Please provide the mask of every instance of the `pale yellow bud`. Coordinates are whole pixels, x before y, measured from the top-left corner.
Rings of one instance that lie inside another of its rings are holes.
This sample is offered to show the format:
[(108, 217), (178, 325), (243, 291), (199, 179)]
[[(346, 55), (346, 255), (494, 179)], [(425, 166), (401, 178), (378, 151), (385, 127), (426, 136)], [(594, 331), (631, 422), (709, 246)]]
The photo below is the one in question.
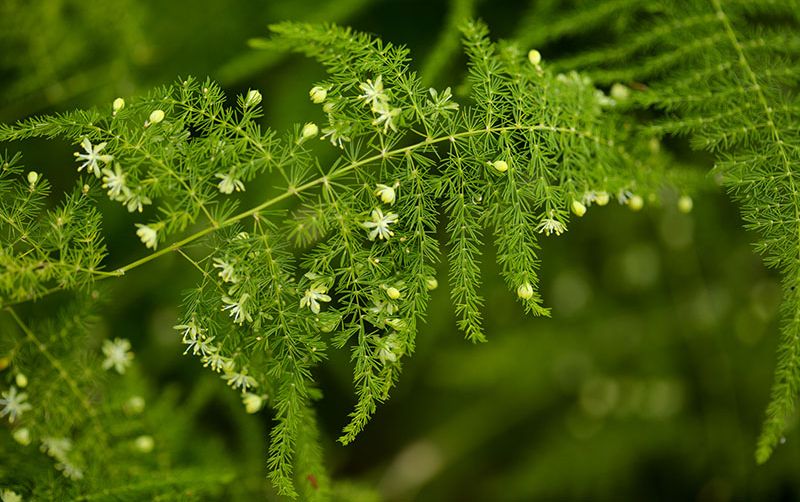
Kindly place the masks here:
[(525, 282), (519, 286), (517, 290), (517, 294), (519, 298), (524, 300), (528, 300), (533, 297), (533, 293), (534, 293), (532, 285), (528, 282)]
[(538, 66), (541, 62), (542, 59), (541, 54), (539, 51), (534, 49), (535, 50), (530, 50), (528, 53), (528, 58), (531, 64), (535, 66)]
[(630, 89), (626, 86), (620, 83), (616, 83), (611, 86), (610, 94), (612, 98), (618, 101), (626, 101), (630, 96)]
[(426, 279), (426, 286), (428, 290), (433, 290), (437, 289), (438, 285), (438, 281), (435, 277), (431, 277)]
[(393, 287), (390, 287), (386, 289), (387, 295), (392, 299), (396, 299), (400, 298), (402, 294), (401, 293), (397, 288)]
[(571, 208), (573, 212), (576, 216), (581, 217), (586, 213), (587, 209), (585, 205), (579, 201), (577, 200), (573, 200), (571, 204)]
[(136, 438), (134, 444), (136, 450), (142, 453), (149, 453), (153, 451), (155, 443), (153, 437), (148, 435), (143, 435)]
[(301, 140), (309, 139), (315, 137), (319, 133), (319, 129), (317, 125), (313, 122), (309, 122), (304, 125), (301, 132)]
[(607, 205), (610, 199), (609, 195), (606, 191), (601, 191), (596, 194), (595, 201), (599, 206), (603, 206)]
[(27, 376), (21, 373), (18, 373), (15, 377), (15, 381), (17, 386), (21, 388), (25, 388), (28, 384), (28, 381)]
[(145, 408), (146, 403), (144, 398), (138, 395), (130, 397), (123, 405), (123, 411), (128, 415), (137, 415), (143, 412)]
[(679, 211), (682, 213), (687, 214), (691, 212), (693, 208), (693, 201), (691, 197), (687, 195), (682, 195), (678, 200), (677, 206)]
[(258, 395), (250, 393), (245, 393), (242, 398), (244, 403), (246, 412), (250, 414), (253, 414), (257, 412), (262, 408), (263, 404), (263, 398)]
[(319, 104), (324, 102), (327, 96), (327, 90), (320, 86), (314, 86), (309, 92), (309, 96), (312, 102), (316, 104)]
[(638, 211), (642, 209), (644, 205), (644, 201), (642, 197), (638, 195), (634, 195), (629, 199), (628, 204), (629, 208), (633, 211)]
[(21, 428), (14, 431), (12, 435), (13, 439), (18, 443), (24, 446), (29, 445), (31, 441), (30, 431), (26, 428)]
[(257, 105), (261, 103), (262, 99), (261, 93), (257, 90), (250, 90), (246, 96), (244, 104), (244, 108), (249, 108)]
[(491, 166), (495, 168), (498, 172), (503, 173), (507, 171), (509, 166), (508, 165), (506, 161), (502, 160), (497, 160), (490, 164), (492, 165)]
[(157, 124), (161, 122), (165, 118), (165, 114), (163, 110), (157, 109), (150, 114), (149, 119), (149, 123), (152, 124)]
[(394, 203), (396, 199), (396, 195), (395, 191), (393, 187), (381, 184), (376, 184), (376, 189), (374, 193), (377, 196), (381, 199), (381, 201), (390, 205)]
[(123, 98), (119, 97), (114, 100), (112, 104), (113, 115), (115, 115), (121, 110), (125, 107), (125, 101)]
[(34, 171), (30, 171), (27, 175), (27, 179), (32, 189), (34, 186), (37, 182), (39, 178), (39, 174)]

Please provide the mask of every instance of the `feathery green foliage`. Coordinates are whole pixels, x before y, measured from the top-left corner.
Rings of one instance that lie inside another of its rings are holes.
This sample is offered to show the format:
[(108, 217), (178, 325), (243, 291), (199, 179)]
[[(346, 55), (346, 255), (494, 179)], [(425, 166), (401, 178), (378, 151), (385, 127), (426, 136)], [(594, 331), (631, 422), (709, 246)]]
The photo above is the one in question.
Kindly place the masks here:
[[(399, 379), (404, 358), (413, 354), (427, 311), (439, 261), (446, 260), (451, 301), (459, 328), (472, 343), (489, 339), (483, 325), (482, 258), (490, 246), (507, 288), (533, 316), (550, 315), (539, 292), (540, 248), (568, 229), (570, 218), (614, 200), (635, 210), (660, 199), (665, 184), (687, 192), (697, 179), (660, 147), (659, 136), (690, 134), (694, 145), (711, 151), (719, 158), (715, 168), (741, 203), (746, 221), (764, 236), (759, 248), (785, 276), (787, 321), (773, 400), (757, 458), (766, 460), (794, 403), (800, 381), (797, 335), (800, 324), (800, 298), (795, 290), (800, 269), (800, 219), (792, 167), (798, 162), (797, 103), (797, 10), (775, 5), (672, 2), (669, 9), (629, 0), (608, 3), (531, 31), (523, 43), (491, 40), (486, 24), (464, 20), (459, 30), (468, 64), (466, 81), (431, 89), (424, 82), (439, 82), (454, 38), (446, 32), (421, 76), (412, 70), (409, 50), (334, 24), (281, 23), (271, 26), (272, 37), (250, 43), (263, 50), (300, 52), (324, 65), (327, 77), (310, 87), (309, 97), (322, 111), (283, 134), (261, 126), (261, 102), (275, 97), (250, 90), (231, 103), (214, 81), (182, 78), (143, 97), (120, 99), (103, 108), (32, 118), (0, 126), (0, 142), (56, 137), (75, 146), (80, 181), (59, 207), (45, 209), (49, 185), (43, 173), (23, 173), (18, 155), (4, 155), (0, 183), (1, 238), (0, 300), (26, 339), (55, 370), (53, 397), (85, 409), (82, 421), (73, 413), (55, 421), (40, 408), (21, 414), (68, 479), (76, 468), (93, 480), (110, 477), (131, 497), (164, 489), (144, 482), (151, 464), (134, 473), (105, 472), (124, 451), (114, 447), (103, 420), (123, 407), (101, 397), (110, 392), (101, 365), (123, 373), (129, 362), (123, 341), (107, 342), (106, 363), (50, 354), (49, 344), (37, 343), (35, 331), (62, 333), (54, 344), (66, 351), (92, 330), (82, 323), (64, 321), (51, 326), (29, 327), (16, 307), (67, 289), (84, 310), (68, 319), (86, 319), (98, 280), (123, 281), (126, 273), (168, 254), (179, 254), (197, 273), (196, 285), (186, 292), (175, 330), (191, 356), (238, 392), (248, 413), (268, 408), (275, 420), (269, 436), (269, 477), (279, 495), (324, 501), (349, 489), (330, 481), (321, 455), (314, 402), (322, 397), (314, 374), (334, 350), (350, 352), (355, 402), (339, 442), (354, 442)], [(151, 252), (125, 265), (106, 255), (97, 200), (102, 193), (139, 219), (134, 232)], [(593, 28), (615, 15), (617, 39), (608, 46), (553, 63), (528, 50), (530, 41), (543, 44)], [(201, 475), (211, 491), (224, 489), (232, 477), (206, 465), (175, 473), (168, 483), (179, 491)], [(46, 485), (49, 497), (64, 493), (91, 498), (95, 488), (57, 479)], [(5, 364), (31, 374), (41, 365), (26, 361), (14, 345)], [(55, 437), (72, 441), (75, 458), (45, 445)], [(248, 200), (246, 188), (268, 185), (264, 200)], [(553, 3), (541, 2), (530, 15), (561, 12)], [(452, 22), (459, 12), (471, 12), (474, 2), (454, 2)], [(85, 372), (63, 367), (61, 360), (80, 361)], [(617, 83), (608, 95), (594, 85)], [(786, 26), (766, 22), (786, 14)], [(37, 480), (34, 470), (15, 481)], [(95, 466), (88, 458), (108, 459)], [(27, 314), (34, 319), (39, 302)]]

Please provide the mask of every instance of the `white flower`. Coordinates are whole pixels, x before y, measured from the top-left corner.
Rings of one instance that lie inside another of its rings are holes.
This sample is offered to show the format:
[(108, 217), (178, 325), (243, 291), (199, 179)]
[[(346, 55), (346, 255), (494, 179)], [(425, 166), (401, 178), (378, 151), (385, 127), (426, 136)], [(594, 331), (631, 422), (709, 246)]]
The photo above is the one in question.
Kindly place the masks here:
[(27, 393), (17, 393), (17, 389), (15, 386), (11, 386), (9, 390), (5, 391), (0, 394), (0, 405), (2, 405), (2, 409), (0, 409), (0, 417), (9, 416), (9, 423), (14, 423), (18, 417), (28, 410), (32, 409), (32, 406), (26, 402), (28, 396)]
[(307, 305), (314, 314), (319, 314), (320, 308), (319, 301), (326, 302), (330, 302), (331, 297), (326, 294), (327, 289), (324, 285), (317, 284), (306, 290), (304, 295), (300, 302), (300, 307), (304, 309)]
[(224, 282), (237, 283), (239, 279), (236, 274), (235, 270), (232, 264), (226, 261), (222, 260), (218, 258), (214, 258), (214, 263), (213, 267), (221, 269), (218, 275)]
[(242, 400), (244, 405), (247, 413), (252, 414), (256, 413), (262, 408), (264, 400), (262, 396), (251, 393), (243, 393)]
[(126, 205), (128, 211), (132, 212), (136, 210), (141, 213), (143, 209), (143, 205), (147, 205), (151, 204), (151, 200), (146, 196), (143, 195), (139, 192), (134, 193), (130, 191), (126, 192), (128, 193), (123, 193), (124, 197), (122, 201), (123, 204)]
[(130, 351), (131, 345), (127, 339), (116, 338), (112, 341), (108, 340), (104, 340), (102, 350), (105, 358), (102, 364), (103, 369), (108, 370), (113, 367), (119, 374), (124, 374), (126, 369), (131, 363), (134, 356)]
[(244, 191), (245, 189), (244, 185), (241, 180), (235, 178), (232, 172), (228, 172), (230, 173), (224, 174), (219, 173), (215, 175), (216, 178), (220, 178), (221, 180), (218, 185), (220, 192), (226, 194), (231, 194), (234, 190), (239, 191)]
[(387, 103), (383, 105), (372, 109), (373, 111), (378, 114), (377, 118), (371, 123), (376, 126), (383, 126), (383, 130), (384, 134), (387, 133), (390, 128), (396, 132), (397, 128), (395, 120), (400, 114), (402, 110), (399, 108), (390, 108)]
[(257, 90), (249, 90), (246, 96), (244, 103), (244, 108), (249, 108), (257, 105), (261, 103), (262, 99), (261, 93)]
[(383, 214), (380, 208), (377, 208), (372, 211), (371, 215), (372, 221), (363, 222), (361, 226), (368, 230), (368, 236), (369, 240), (373, 240), (377, 237), (382, 240), (384, 239), (388, 240), (395, 233), (388, 228), (390, 224), (396, 223), (398, 215), (394, 213)]
[(327, 96), (327, 90), (320, 86), (313, 86), (309, 92), (309, 96), (312, 102), (316, 104), (320, 104), (320, 103), (324, 102)]
[(244, 391), (248, 390), (248, 388), (255, 388), (259, 385), (254, 378), (248, 375), (248, 371), (245, 367), (241, 372), (230, 371), (226, 371), (222, 378), (227, 381), (227, 384), (233, 388), (238, 388)]
[(365, 93), (357, 97), (363, 100), (375, 110), (380, 107), (384, 107), (388, 102), (388, 97), (385, 93), (382, 81), (382, 76), (379, 75), (376, 79), (374, 83), (369, 78), (365, 83), (361, 83), (358, 87)]
[(322, 130), (323, 134), (322, 139), (330, 138), (331, 144), (340, 148), (343, 148), (343, 143), (351, 140), (347, 134), (349, 130), (344, 123), (338, 123)]
[(85, 168), (87, 168), (87, 172), (92, 172), (98, 179), (101, 175), (101, 169), (97, 162), (99, 161), (107, 164), (113, 160), (113, 155), (100, 154), (107, 144), (105, 141), (94, 147), (88, 138), (83, 138), (81, 145), (87, 153), (81, 153), (75, 152), (74, 155), (77, 159), (84, 161), (78, 168), (78, 172), (80, 172)]
[(3, 502), (22, 502), (22, 497), (15, 492), (9, 489), (4, 489), (0, 494), (0, 499)]
[(41, 440), (41, 450), (54, 459), (61, 461), (65, 461), (68, 453), (72, 448), (72, 442), (67, 438), (62, 438), (46, 437)]
[(233, 361), (231, 359), (221, 355), (218, 349), (208, 355), (204, 356), (202, 360), (204, 367), (210, 367), (215, 372), (229, 372), (233, 369), (234, 365)]
[(426, 105), (434, 109), (435, 115), (441, 115), (451, 111), (457, 111), (459, 108), (459, 104), (451, 101), (452, 96), (450, 87), (448, 87), (440, 94), (433, 88), (428, 89), (432, 99), (426, 99)]
[(197, 355), (199, 354), (204, 357), (217, 351), (217, 347), (210, 343), (214, 340), (214, 336), (206, 337), (201, 335), (193, 339), (184, 339), (183, 342), (187, 347), (183, 354), (185, 355), (191, 350), (193, 355)]
[(396, 198), (396, 194), (393, 187), (382, 184), (376, 184), (376, 189), (374, 195), (378, 196), (383, 202), (391, 205), (395, 202)]
[(224, 311), (229, 311), (229, 317), (234, 317), (234, 323), (241, 325), (244, 321), (252, 322), (252, 317), (247, 310), (246, 305), (250, 295), (245, 292), (237, 302), (229, 297), (225, 296), (222, 299), (226, 306), (221, 309)]
[(563, 223), (553, 218), (544, 218), (539, 224), (535, 229), (535, 230), (548, 236), (554, 233), (558, 236), (562, 234), (566, 229)]
[(70, 462), (61, 462), (56, 464), (56, 469), (61, 470), (65, 477), (74, 480), (79, 480), (83, 478), (83, 474), (82, 470), (75, 465)]
[(148, 248), (156, 249), (158, 241), (157, 229), (147, 225), (137, 224), (135, 226), (139, 229), (135, 232), (142, 242)]
[(204, 334), (207, 330), (198, 326), (195, 319), (193, 314), (192, 319), (185, 324), (182, 324), (173, 326), (173, 329), (179, 330), (183, 330), (182, 337), (182, 343), (186, 344), (190, 342), (194, 341), (199, 337), (201, 338), (205, 336)]
[(102, 169), (103, 179), (102, 177), (103, 187), (108, 189), (107, 195), (114, 200), (126, 199), (129, 192), (125, 182), (125, 175), (121, 170), (119, 163), (116, 163), (113, 171), (107, 168)]

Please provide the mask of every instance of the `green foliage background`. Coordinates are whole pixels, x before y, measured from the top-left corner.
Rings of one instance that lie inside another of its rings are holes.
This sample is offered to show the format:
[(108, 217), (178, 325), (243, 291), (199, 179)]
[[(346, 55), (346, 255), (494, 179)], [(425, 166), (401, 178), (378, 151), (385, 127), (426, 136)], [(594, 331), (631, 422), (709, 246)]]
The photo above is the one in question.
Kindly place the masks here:
[[(743, 230), (739, 210), (712, 176), (694, 192), (694, 211), (683, 215), (675, 207), (676, 194), (667, 193), (661, 206), (634, 213), (621, 206), (593, 208), (561, 237), (542, 239), (540, 290), (553, 318), (528, 318), (498, 275), (490, 249), (484, 257), (485, 330), (490, 343), (473, 345), (462, 340), (449, 299), (445, 264), (413, 357), (406, 360), (397, 388), (356, 441), (346, 447), (335, 442), (353, 405), (351, 365), (345, 353), (331, 353), (331, 360), (315, 374), (325, 398), (316, 404), (324, 454), (339, 499), (432, 500), (792, 500), (800, 497), (800, 448), (793, 414), (783, 443), (765, 465), (752, 461), (775, 368), (782, 293), (778, 274), (765, 268), (751, 249), (756, 236)], [(105, 105), (119, 95), (134, 96), (183, 75), (210, 76), (232, 95), (254, 88), (263, 92), (264, 123), (279, 131), (318, 117), (319, 109), (308, 101), (308, 88), (325, 75), (318, 65), (302, 58), (249, 49), (247, 39), (264, 36), (267, 24), (284, 20), (337, 22), (410, 48), (416, 69), (430, 84), (455, 86), (463, 81), (465, 64), (455, 26), (464, 17), (481, 16), (497, 38), (514, 37), (540, 49), (546, 61), (569, 70), (579, 47), (601, 47), (614, 37), (625, 37), (635, 17), (603, 17), (596, 11), (633, 8), (637, 2), (442, 2), (345, 0), (336, 2), (211, 2), (7, 0), (0, 5), (0, 122), (10, 122), (36, 114)], [(191, 265), (173, 253), (119, 278), (97, 285), (97, 308), (102, 315), (85, 334), (91, 341), (108, 336), (131, 339), (138, 367), (122, 384), (147, 397), (151, 423), (136, 425), (138, 431), (155, 431), (157, 454), (140, 462), (174, 474), (174, 486), (153, 485), (151, 493), (222, 500), (277, 499), (265, 477), (270, 414), (247, 415), (226, 386), (187, 356), (172, 326), (179, 317), (178, 300), (196, 282)], [(45, 173), (56, 194), (75, 185), (70, 144), (32, 139), (12, 146), (23, 151), (25, 167)], [(109, 201), (102, 201), (103, 227), (114, 264), (128, 263), (143, 254), (129, 216)], [(0, 486), (31, 494), (37, 488), (14, 483), (43, 464), (38, 451), (29, 458), (15, 458), (16, 444), (3, 432), (0, 447)], [(694, 151), (680, 134), (662, 141), (678, 163), (703, 176), (714, 164), (711, 155)], [(581, 11), (593, 14), (597, 26), (573, 36), (570, 25), (553, 23)], [(244, 198), (254, 204), (272, 187), (250, 184)], [(58, 299), (18, 309), (29, 318)], [(96, 498), (126, 497), (110, 487)], [(15, 330), (13, 319), (0, 315), (3, 330)], [(13, 380), (12, 371), (0, 373), (3, 389)], [(603, 83), (603, 67), (592, 76)]]

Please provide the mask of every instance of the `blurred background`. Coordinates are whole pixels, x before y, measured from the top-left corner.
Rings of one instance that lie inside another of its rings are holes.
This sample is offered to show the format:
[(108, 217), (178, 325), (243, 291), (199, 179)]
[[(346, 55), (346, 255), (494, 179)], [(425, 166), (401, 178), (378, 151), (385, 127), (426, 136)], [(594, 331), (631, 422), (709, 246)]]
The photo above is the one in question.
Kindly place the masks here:
[[(354, 402), (348, 353), (334, 353), (317, 374), (325, 397), (318, 404), (326, 457), (333, 475), (375, 489), (378, 501), (652, 500), (797, 500), (800, 496), (800, 447), (794, 425), (768, 464), (756, 467), (753, 454), (775, 367), (780, 295), (777, 274), (764, 268), (753, 252), (736, 207), (710, 181), (708, 189), (695, 195), (693, 212), (684, 215), (669, 204), (635, 213), (621, 207), (593, 208), (562, 237), (543, 239), (542, 294), (554, 313), (551, 319), (528, 319), (497, 277), (490, 248), (485, 250), (486, 345), (470, 345), (456, 329), (448, 297), (445, 265), (415, 355), (406, 362), (399, 385), (358, 440), (346, 448), (334, 442)], [(320, 67), (310, 61), (249, 49), (247, 39), (266, 35), (267, 24), (283, 20), (325, 21), (348, 25), (411, 48), (415, 67), (430, 84), (459, 86), (464, 69), (452, 20), (469, 14), (485, 18), (496, 37), (536, 38), (531, 12), (556, 12), (580, 2), (530, 1), (353, 0), (311, 1), (1, 0), (0, 5), (0, 122), (80, 107), (108, 106), (114, 97), (135, 95), (187, 75), (216, 79), (233, 95), (254, 88), (264, 93), (265, 124), (279, 130), (322, 117), (306, 96), (309, 88), (324, 75)], [(173, 329), (183, 289), (193, 286), (196, 273), (185, 263), (170, 255), (105, 286), (114, 302), (104, 307), (103, 329), (132, 341), (142, 373), (150, 376), (154, 392), (168, 391), (195, 408), (194, 420), (240, 465), (247, 465), (257, 479), (265, 474), (269, 414), (245, 415), (233, 394), (194, 359), (182, 357), (179, 337)], [(57, 189), (74, 183), (71, 145), (38, 141), (3, 147), (24, 152), (26, 167), (45, 173)], [(110, 203), (103, 207), (111, 267), (133, 260), (144, 252), (132, 231), (133, 218)], [(690, 152), (678, 141), (667, 145), (702, 172), (710, 168), (711, 159)], [(552, 43), (539, 46), (546, 59), (557, 59), (571, 45)], [(259, 200), (258, 181), (247, 187), (246, 198)]]

